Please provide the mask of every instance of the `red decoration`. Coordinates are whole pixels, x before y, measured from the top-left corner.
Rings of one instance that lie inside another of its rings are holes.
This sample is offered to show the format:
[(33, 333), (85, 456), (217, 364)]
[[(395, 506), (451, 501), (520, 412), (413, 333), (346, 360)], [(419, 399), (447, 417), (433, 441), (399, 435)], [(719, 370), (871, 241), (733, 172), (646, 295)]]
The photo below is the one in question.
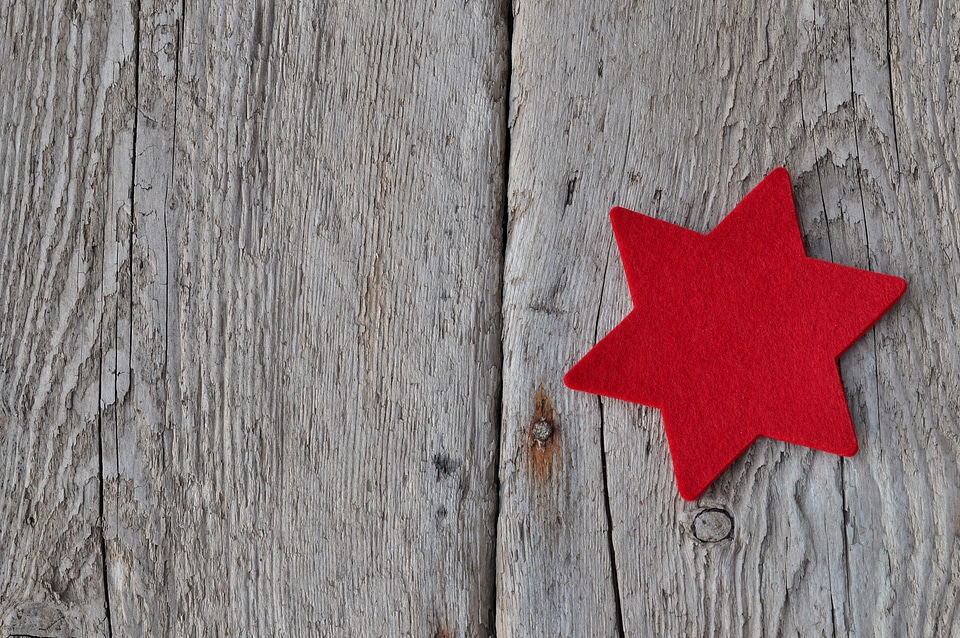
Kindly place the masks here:
[(836, 360), (891, 307), (907, 288), (904, 279), (843, 266), (806, 257), (787, 171), (779, 167), (767, 177), (707, 236), (622, 208), (613, 208), (611, 218), (635, 309), (566, 374), (565, 382), (570, 388), (660, 408), (662, 413), (680, 494), (687, 500), (695, 499), (760, 435), (850, 457), (858, 448)]

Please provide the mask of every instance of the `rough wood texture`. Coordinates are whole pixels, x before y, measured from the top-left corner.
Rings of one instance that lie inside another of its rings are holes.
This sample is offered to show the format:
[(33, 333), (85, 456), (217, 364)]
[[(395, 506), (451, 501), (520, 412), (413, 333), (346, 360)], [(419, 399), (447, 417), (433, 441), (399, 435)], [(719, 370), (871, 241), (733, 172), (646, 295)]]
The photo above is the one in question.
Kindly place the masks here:
[[(314, 2), (188, 3), (146, 0), (138, 5), (83, 6), (84, 16), (5, 2), (4, 79), (3, 350), (1, 546), (17, 548), (0, 561), (0, 633), (108, 635), (110, 621), (115, 635), (353, 635), (486, 636), (492, 617), (499, 391), (502, 218), (508, 31), (502, 6)], [(101, 553), (100, 515), (101, 461), (106, 557)], [(61, 611), (57, 626), (40, 627), (39, 615)]]
[(105, 635), (108, 631), (102, 528), (102, 436), (109, 426), (98, 407), (112, 395), (115, 321), (112, 309), (118, 295), (117, 267), (125, 249), (114, 241), (119, 220), (129, 215), (135, 103), (135, 68), (129, 60), (133, 42), (129, 7), (104, 1), (80, 4), (68, 2), (3, 2), (0, 11), (0, 244), (0, 635)]
[[(960, 167), (957, 154), (960, 7), (853, 0), (769, 7), (762, 3), (513, 2), (499, 2), (455, 3), (127, 0), (7, 2), (0, 11), (0, 636), (335, 635), (486, 636), (500, 636), (845, 635), (926, 636), (960, 635), (960, 439), (957, 319), (960, 314)], [(606, 213), (613, 205), (626, 206), (706, 232), (765, 174), (780, 164), (792, 172), (802, 226), (810, 255), (907, 277), (908, 296), (840, 362), (862, 450), (849, 460), (769, 441), (758, 443), (695, 504), (679, 500), (658, 412), (565, 390), (562, 374), (628, 311), (629, 298)]]
[[(960, 631), (957, 613), (960, 431), (954, 398), (960, 383), (960, 359), (956, 356), (958, 167), (956, 153), (958, 65), (956, 10), (885, 6), (879, 3), (803, 3), (798, 7), (685, 2), (668, 6), (609, 2), (564, 7), (547, 1), (516, 5), (509, 197), (510, 217), (505, 273), (504, 427), (499, 555), (515, 559), (499, 570), (498, 626), (504, 635), (523, 635), (536, 625), (550, 634), (596, 635), (619, 612), (625, 635), (954, 635)], [(701, 231), (709, 230), (771, 169), (782, 164), (791, 170), (810, 255), (907, 277), (909, 294), (840, 362), (862, 450), (850, 461), (772, 441), (759, 442), (696, 503), (684, 503), (677, 495), (659, 412), (565, 391), (561, 374), (629, 311), (629, 297), (606, 214), (617, 203)], [(562, 522), (543, 521), (534, 537), (524, 527), (543, 506), (543, 495), (526, 487), (533, 479), (523, 438), (537, 385), (547, 385), (563, 428), (556, 500), (572, 504)], [(558, 523), (579, 533), (571, 551), (548, 528)], [(598, 540), (608, 529), (599, 502), (607, 485), (612, 548)], [(585, 567), (612, 565), (616, 572), (588, 583)], [(619, 600), (610, 599), (609, 582), (618, 583)]]

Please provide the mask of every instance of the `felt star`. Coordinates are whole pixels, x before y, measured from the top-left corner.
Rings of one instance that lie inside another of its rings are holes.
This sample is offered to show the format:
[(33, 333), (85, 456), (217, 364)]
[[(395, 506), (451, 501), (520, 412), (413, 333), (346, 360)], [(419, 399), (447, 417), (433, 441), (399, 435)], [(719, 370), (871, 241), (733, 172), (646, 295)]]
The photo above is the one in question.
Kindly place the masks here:
[(890, 308), (907, 288), (905, 280), (806, 257), (787, 170), (780, 168), (772, 172), (707, 236), (620, 207), (610, 213), (634, 306), (631, 313), (577, 363), (564, 377), (567, 387), (659, 408), (662, 413), (680, 494), (687, 500), (695, 499), (760, 435), (850, 457), (858, 448), (836, 360)]

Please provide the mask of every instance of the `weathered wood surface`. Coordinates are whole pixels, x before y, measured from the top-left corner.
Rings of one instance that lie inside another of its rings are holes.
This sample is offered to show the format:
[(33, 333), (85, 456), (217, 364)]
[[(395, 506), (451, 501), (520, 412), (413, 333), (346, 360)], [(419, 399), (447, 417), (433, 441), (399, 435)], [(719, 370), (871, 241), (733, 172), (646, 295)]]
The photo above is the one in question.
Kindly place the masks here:
[[(701, 635), (959, 635), (960, 425), (956, 412), (960, 365), (956, 349), (958, 242), (957, 92), (960, 87), (957, 9), (875, 2), (762, 4), (596, 2), (569, 4), (536, 1), (517, 3), (513, 37), (509, 204), (504, 303), (504, 410), (498, 550), (498, 627), (502, 635), (610, 635), (650, 636)], [(704, 232), (710, 230), (766, 173), (780, 164), (790, 169), (810, 255), (905, 276), (911, 286), (904, 300), (840, 362), (862, 450), (849, 460), (771, 441), (759, 442), (695, 504), (678, 499), (659, 412), (567, 391), (561, 375), (629, 311), (630, 300), (606, 213), (614, 205), (626, 206)], [(552, 473), (545, 482), (538, 459), (545, 451), (527, 438), (539, 387), (550, 397), (560, 431)]]
[[(960, 171), (957, 154), (960, 5), (805, 2), (799, 5), (597, 2), (381, 3), (49, 1), (0, 3), (0, 636), (333, 635), (503, 636), (837, 635), (960, 635), (960, 453), (958, 318)], [(816, 257), (905, 276), (908, 295), (840, 361), (862, 451), (849, 460), (769, 441), (759, 442), (695, 504), (679, 500), (658, 412), (565, 390), (562, 373), (630, 309), (607, 212), (619, 204), (706, 232), (764, 175), (779, 164), (791, 170), (808, 251)]]
[(3, 635), (354, 635), (486, 636), (492, 621), (499, 395), (501, 260), (508, 26), (502, 6), (306, 2), (248, 3), (145, 0), (141, 3), (4, 3), (3, 74), (3, 377), (0, 620)]
[(101, 526), (104, 511), (102, 433), (111, 427), (99, 407), (114, 389), (111, 365), (116, 361), (114, 309), (120, 284), (117, 274), (126, 249), (116, 242), (118, 220), (128, 218), (132, 168), (135, 69), (127, 63), (133, 44), (129, 7), (104, 1), (86, 4), (4, 2), (0, 11), (0, 231), (0, 505), (0, 635), (108, 635), (105, 574), (111, 570)]

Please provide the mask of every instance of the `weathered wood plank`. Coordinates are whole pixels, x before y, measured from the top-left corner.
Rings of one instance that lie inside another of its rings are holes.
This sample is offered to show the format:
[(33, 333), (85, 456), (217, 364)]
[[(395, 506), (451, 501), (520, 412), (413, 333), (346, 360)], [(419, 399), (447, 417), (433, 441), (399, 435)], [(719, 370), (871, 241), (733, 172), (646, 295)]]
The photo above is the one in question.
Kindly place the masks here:
[(306, 2), (194, 3), (145, 0), (139, 3), (20, 3), (2, 7), (3, 113), (2, 317), (0, 545), (17, 549), (0, 560), (0, 630), (38, 635), (258, 635), (487, 635), (492, 615), (500, 365), (503, 171), (508, 43), (501, 3), (458, 5)]
[(498, 4), (385, 7), (382, 3), (273, 2), (242, 4), (215, 1), (179, 14), (178, 3), (145, 3), (141, 39), (141, 109), (138, 130), (132, 316), (132, 390), (120, 410), (116, 571), (143, 585), (142, 589), (114, 581), (117, 616), (149, 635), (186, 635), (200, 631), (236, 635), (486, 635), (493, 602), (493, 537), (496, 502), (496, 425), (499, 412), (501, 221), (506, 65), (505, 23)]
[(127, 251), (116, 239), (121, 220), (129, 216), (135, 99), (133, 16), (128, 5), (101, 1), (84, 2), (4, 3), (0, 10), (0, 240), (0, 620), (0, 635), (106, 635), (109, 611), (104, 575), (101, 478), (110, 455), (100, 406), (114, 401), (117, 391), (116, 307), (120, 293), (117, 273)]
[[(501, 501), (498, 523), (497, 576), (497, 632), (503, 636), (602, 636), (615, 634), (619, 621), (610, 557), (604, 493), (601, 418), (596, 398), (569, 392), (562, 385), (563, 372), (595, 334), (597, 296), (610, 243), (594, 240), (602, 235), (605, 210), (612, 201), (604, 181), (623, 163), (623, 151), (596, 136), (596, 127), (605, 121), (606, 97), (585, 73), (597, 74), (600, 57), (580, 46), (597, 42), (579, 6), (536, 2), (514, 4), (508, 199), (509, 219), (504, 271), (503, 330), (503, 417), (500, 458)], [(614, 121), (604, 132), (611, 140), (629, 134)]]
[[(573, 8), (533, 2), (516, 6), (509, 201), (511, 214), (505, 269), (503, 497), (500, 525), (500, 629), (546, 625), (549, 633), (612, 633), (618, 602), (625, 635), (948, 635), (957, 631), (958, 433), (954, 397), (960, 381), (955, 344), (958, 165), (950, 136), (957, 123), (955, 55), (955, 17), (946, 9), (892, 8), (888, 46), (885, 6), (874, 3), (805, 3), (796, 7), (675, 3), (669, 7), (601, 3)], [(904, 275), (912, 286), (899, 306), (841, 360), (862, 453), (849, 460), (766, 440), (757, 444), (695, 504), (679, 500), (658, 411), (569, 393), (560, 383), (564, 371), (628, 312), (630, 302), (606, 213), (616, 203), (706, 232), (768, 171), (781, 164), (791, 170), (808, 251), (817, 258)], [(533, 414), (532, 393), (541, 384), (547, 387), (562, 427), (563, 471), (551, 482), (552, 498), (569, 506), (560, 522), (540, 523), (543, 494), (532, 488), (535, 449), (523, 438)], [(612, 552), (601, 540), (605, 481), (612, 524)], [(613, 563), (621, 601), (609, 600)]]
[[(181, 577), (189, 578), (214, 566), (199, 555), (192, 556), (192, 570), (181, 569), (169, 559), (178, 552), (176, 532), (168, 508), (176, 508), (176, 497), (165, 499), (176, 487), (175, 477), (170, 471), (174, 443), (170, 430), (172, 423), (189, 428), (173, 418), (181, 406), (180, 382), (179, 305), (177, 231), (180, 227), (180, 211), (173, 181), (178, 97), (177, 84), (179, 52), (182, 41), (182, 3), (176, 0), (140, 0), (136, 35), (138, 59), (136, 149), (131, 207), (126, 238), (129, 255), (122, 278), (124, 303), (118, 310), (117, 341), (128, 362), (126, 392), (122, 400), (104, 411), (115, 426), (107, 431), (109, 439), (118, 452), (105, 477), (107, 542), (110, 549), (109, 580), (112, 604), (111, 621), (116, 633), (143, 636), (175, 635), (177, 613), (172, 593)], [(188, 504), (180, 502), (179, 507), (204, 507), (198, 500)], [(222, 572), (209, 580), (222, 582)], [(201, 633), (197, 628), (180, 633)], [(189, 628), (189, 617), (182, 622)]]
[[(884, 329), (875, 329), (862, 373), (877, 390), (865, 394), (857, 407), (868, 424), (859, 455), (847, 463), (845, 495), (851, 583), (857, 583), (857, 599), (849, 611), (851, 633), (913, 636), (960, 635), (960, 421), (957, 410), (960, 370), (957, 318), (960, 314), (960, 217), (960, 171), (956, 133), (960, 124), (960, 41), (960, 7), (955, 3), (925, 6), (914, 3), (853, 2), (851, 9), (860, 19), (851, 20), (853, 83), (862, 203), (867, 211), (887, 211), (867, 218), (870, 265), (881, 270), (902, 269), (911, 287)], [(878, 139), (894, 134), (893, 143), (879, 144)]]

